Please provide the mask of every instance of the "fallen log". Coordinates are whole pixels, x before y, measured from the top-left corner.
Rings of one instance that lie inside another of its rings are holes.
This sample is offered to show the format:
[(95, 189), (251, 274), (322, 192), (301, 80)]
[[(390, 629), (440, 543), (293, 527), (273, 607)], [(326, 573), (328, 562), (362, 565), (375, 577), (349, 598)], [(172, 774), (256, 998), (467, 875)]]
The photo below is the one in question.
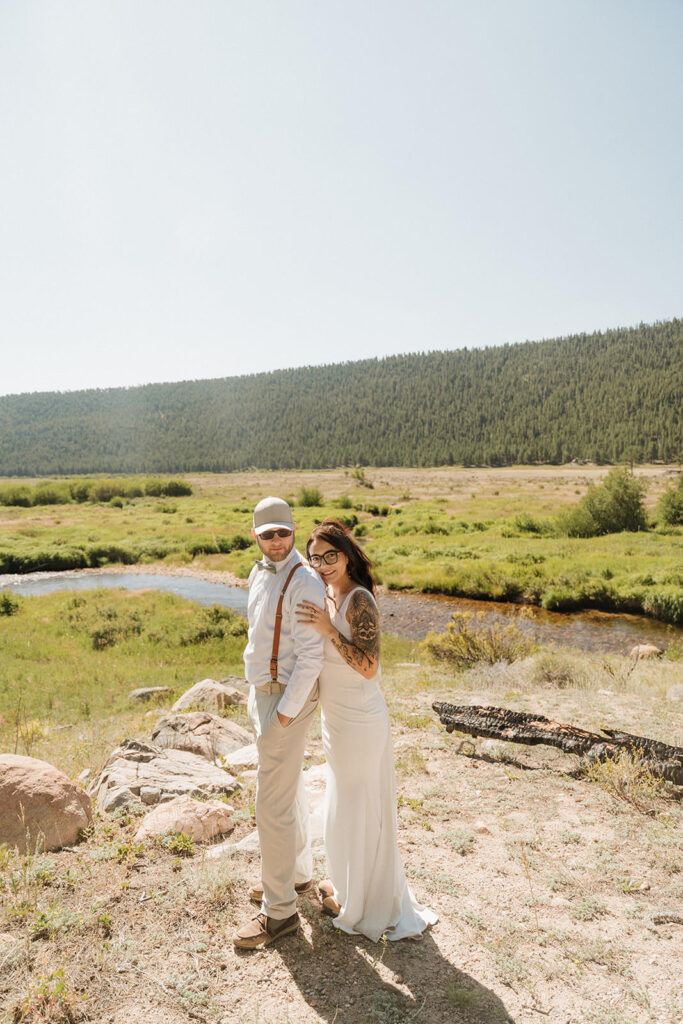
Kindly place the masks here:
[(656, 740), (602, 727), (601, 733), (594, 733), (569, 724), (553, 721), (544, 716), (497, 707), (458, 706), (436, 701), (432, 706), (449, 733), (456, 731), (476, 737), (484, 737), (530, 745), (548, 745), (593, 761), (617, 757), (621, 750), (627, 750), (655, 775), (683, 787), (683, 748), (669, 745)]

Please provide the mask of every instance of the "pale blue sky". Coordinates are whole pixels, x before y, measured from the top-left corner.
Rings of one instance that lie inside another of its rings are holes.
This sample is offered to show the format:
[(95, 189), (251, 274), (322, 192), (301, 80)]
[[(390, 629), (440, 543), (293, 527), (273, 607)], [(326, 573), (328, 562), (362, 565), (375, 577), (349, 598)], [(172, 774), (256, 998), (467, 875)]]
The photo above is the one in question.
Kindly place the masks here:
[(412, 351), (492, 345), (670, 318), (683, 312), (682, 206), (683, 152), (683, 4), (678, 0), (217, 0), (3, 0), (0, 9), (0, 394), (223, 376)]

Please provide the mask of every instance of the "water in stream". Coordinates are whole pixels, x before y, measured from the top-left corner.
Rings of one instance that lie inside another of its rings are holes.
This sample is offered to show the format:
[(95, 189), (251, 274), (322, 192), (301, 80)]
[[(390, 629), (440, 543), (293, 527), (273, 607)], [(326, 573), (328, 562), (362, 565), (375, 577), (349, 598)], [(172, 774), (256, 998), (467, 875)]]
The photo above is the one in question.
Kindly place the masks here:
[[(640, 616), (611, 614), (594, 611), (558, 613), (516, 605), (410, 593), (383, 592), (378, 596), (383, 627), (386, 632), (410, 639), (421, 639), (431, 630), (442, 632), (454, 611), (483, 612), (485, 623), (514, 620), (524, 633), (545, 644), (551, 643), (593, 652), (628, 654), (632, 646), (639, 643), (653, 643), (664, 649), (674, 640), (683, 641), (683, 629)], [(137, 572), (86, 571), (35, 575), (25, 578), (10, 577), (0, 588), (21, 595), (37, 595), (54, 591), (120, 587), (133, 590), (154, 589), (171, 592), (204, 605), (218, 603), (246, 615), (247, 589), (190, 576)]]

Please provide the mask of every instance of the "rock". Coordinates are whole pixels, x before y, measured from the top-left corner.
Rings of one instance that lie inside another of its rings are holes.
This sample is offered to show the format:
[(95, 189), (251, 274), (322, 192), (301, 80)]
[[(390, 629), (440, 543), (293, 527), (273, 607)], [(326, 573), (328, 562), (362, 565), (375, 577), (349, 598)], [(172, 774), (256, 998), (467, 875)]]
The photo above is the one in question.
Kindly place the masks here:
[(85, 792), (54, 766), (37, 759), (14, 754), (0, 754), (0, 836), (3, 842), (16, 847), (22, 854), (39, 849), (45, 851), (72, 845), (77, 842), (80, 830), (87, 828), (92, 819), (91, 801)]
[(675, 684), (667, 689), (666, 699), (670, 702), (674, 702), (683, 701), (683, 684)]
[(636, 660), (648, 659), (656, 657), (660, 657), (664, 652), (654, 644), (640, 644), (633, 647), (630, 652), (630, 657)]
[(129, 693), (129, 699), (139, 701), (148, 701), (153, 698), (165, 695), (172, 692), (171, 688), (164, 686), (157, 686), (153, 687), (144, 687), (135, 689)]
[(232, 819), (233, 808), (219, 801), (199, 801), (189, 796), (181, 796), (156, 807), (143, 818), (135, 836), (135, 841), (141, 841), (156, 835), (162, 835), (169, 832), (180, 833), (190, 836), (195, 842), (204, 842), (214, 837), (232, 831), (234, 824)]
[(176, 712), (194, 709), (219, 711), (227, 706), (246, 703), (247, 698), (244, 692), (226, 683), (209, 679), (205, 679), (196, 683), (179, 698), (173, 705), (171, 710)]
[(166, 749), (186, 750), (215, 763), (219, 757), (227, 757), (252, 742), (252, 735), (241, 726), (227, 719), (223, 719), (203, 711), (164, 716), (158, 720), (152, 732), (152, 740), (156, 746)]
[(491, 834), (490, 830), (486, 823), (482, 821), (477, 821), (474, 826), (474, 832), (477, 834)]
[(92, 768), (87, 766), (77, 777), (77, 782), (83, 786), (89, 781), (92, 775)]
[[(326, 765), (322, 764), (309, 768), (303, 772), (309, 803), (311, 844), (314, 848), (321, 845), (323, 841), (324, 807), (326, 780)], [(206, 858), (216, 859), (225, 854), (232, 854), (236, 853), (251, 854), (259, 851), (258, 831), (254, 830), (237, 843), (227, 842), (213, 847), (206, 852)]]
[(95, 798), (100, 811), (111, 812), (118, 808), (143, 802), (150, 804), (166, 802), (183, 795), (206, 797), (231, 794), (241, 787), (230, 774), (200, 756), (182, 750), (166, 749), (137, 740), (127, 739), (111, 753), (98, 779), (92, 783), (89, 791)]
[(255, 743), (251, 743), (226, 756), (224, 760), (225, 766), (233, 770), (241, 769), (240, 770), (257, 768), (258, 762), (258, 755), (257, 748)]

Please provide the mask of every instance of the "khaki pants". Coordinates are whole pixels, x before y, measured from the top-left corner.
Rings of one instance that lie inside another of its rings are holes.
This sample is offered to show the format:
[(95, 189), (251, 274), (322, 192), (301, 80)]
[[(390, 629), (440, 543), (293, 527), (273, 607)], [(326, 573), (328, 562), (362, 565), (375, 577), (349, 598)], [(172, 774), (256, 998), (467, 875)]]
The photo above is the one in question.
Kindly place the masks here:
[(313, 866), (310, 838), (308, 802), (303, 781), (302, 766), (307, 733), (318, 704), (318, 687), (317, 682), (300, 713), (284, 728), (280, 723), (275, 711), (282, 695), (260, 693), (252, 687), (248, 707), (249, 715), (255, 732), (258, 755), (256, 806), (256, 820), (261, 851), (263, 896), (262, 911), (270, 918), (283, 920), (296, 912), (296, 895), (294, 886), (312, 878)]

